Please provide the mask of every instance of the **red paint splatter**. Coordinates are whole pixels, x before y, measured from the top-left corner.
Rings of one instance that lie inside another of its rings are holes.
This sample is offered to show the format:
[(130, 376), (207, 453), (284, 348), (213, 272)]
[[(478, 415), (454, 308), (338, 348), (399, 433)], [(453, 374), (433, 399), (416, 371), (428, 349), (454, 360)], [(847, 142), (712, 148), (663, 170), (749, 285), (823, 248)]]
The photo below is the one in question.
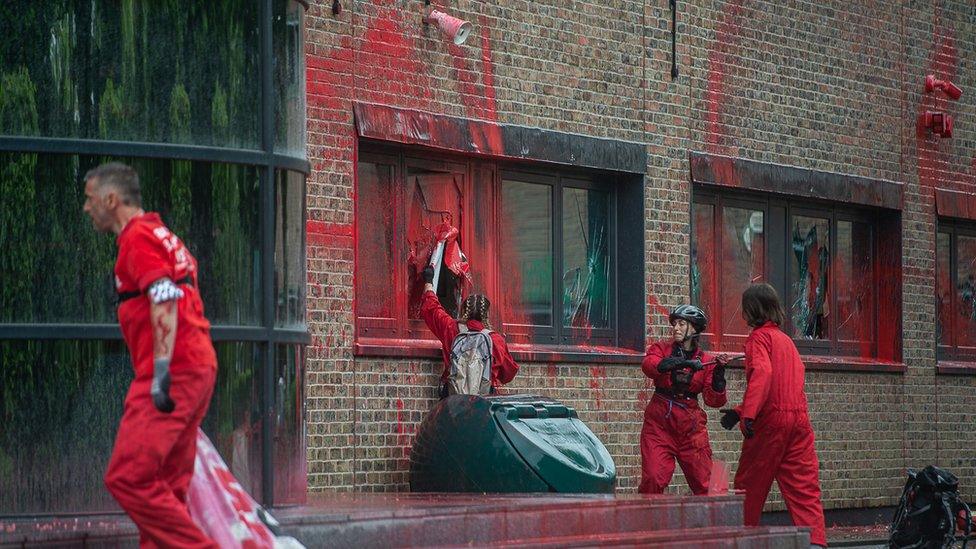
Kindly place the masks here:
[(728, 132), (722, 120), (722, 104), (729, 99), (725, 88), (729, 70), (730, 61), (734, 58), (732, 51), (741, 32), (742, 21), (745, 17), (742, 0), (733, 0), (726, 4), (715, 33), (714, 45), (709, 53), (709, 69), (706, 92), (706, 145), (709, 153), (733, 156), (735, 148), (727, 143)]
[(592, 393), (596, 408), (600, 410), (603, 406), (604, 392), (604, 387), (607, 375), (605, 366), (597, 366), (589, 368), (590, 377), (589, 382), (589, 386)]
[(306, 224), (306, 241), (309, 246), (334, 247), (347, 248), (351, 247), (353, 242), (353, 228), (351, 224), (336, 224), (313, 220), (309, 219)]

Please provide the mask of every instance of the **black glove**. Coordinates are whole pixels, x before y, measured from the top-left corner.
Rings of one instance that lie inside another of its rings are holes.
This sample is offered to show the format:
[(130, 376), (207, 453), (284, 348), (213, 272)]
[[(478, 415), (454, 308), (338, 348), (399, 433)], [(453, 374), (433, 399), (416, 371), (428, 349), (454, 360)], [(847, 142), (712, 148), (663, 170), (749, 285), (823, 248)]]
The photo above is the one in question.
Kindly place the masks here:
[(667, 357), (661, 360), (658, 365), (657, 368), (660, 373), (665, 373), (675, 369), (682, 366), (685, 361), (681, 357)]
[(427, 265), (422, 271), (422, 277), (425, 283), (432, 283), (434, 279), (434, 269), (431, 265)]
[(743, 433), (746, 438), (752, 438), (754, 435), (753, 424), (754, 420), (747, 418), (742, 421), (741, 429)]
[(720, 421), (722, 427), (727, 430), (731, 430), (738, 423), (740, 419), (738, 412), (733, 409), (723, 409), (719, 411), (723, 414), (723, 415)]
[(175, 408), (175, 404), (169, 396), (169, 392), (171, 380), (169, 370), (170, 358), (158, 358), (154, 360), (154, 375), (150, 391), (154, 406), (160, 411), (167, 414), (172, 412)]
[(694, 373), (703, 369), (703, 365), (699, 359), (695, 359), (693, 360), (686, 360), (682, 362), (682, 367), (690, 368)]
[(726, 389), (725, 369), (725, 365), (718, 362), (713, 370), (712, 383), (712, 390), (716, 392), (722, 392)]

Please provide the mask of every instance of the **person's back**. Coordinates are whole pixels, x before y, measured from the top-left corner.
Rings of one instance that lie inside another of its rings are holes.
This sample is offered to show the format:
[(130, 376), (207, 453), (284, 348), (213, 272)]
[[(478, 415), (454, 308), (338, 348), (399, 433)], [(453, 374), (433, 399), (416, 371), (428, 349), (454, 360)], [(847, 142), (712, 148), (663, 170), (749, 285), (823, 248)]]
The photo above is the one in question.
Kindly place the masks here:
[(792, 339), (787, 335), (774, 322), (766, 322), (752, 331), (745, 344), (746, 369), (749, 383), (763, 383), (765, 378), (768, 385), (764, 392), (760, 386), (756, 388), (756, 397), (762, 397), (758, 403), (744, 402), (744, 408), (750, 411), (750, 404), (755, 405), (755, 416), (745, 412), (746, 417), (759, 417), (763, 411), (807, 411), (807, 401), (804, 387), (805, 367)]

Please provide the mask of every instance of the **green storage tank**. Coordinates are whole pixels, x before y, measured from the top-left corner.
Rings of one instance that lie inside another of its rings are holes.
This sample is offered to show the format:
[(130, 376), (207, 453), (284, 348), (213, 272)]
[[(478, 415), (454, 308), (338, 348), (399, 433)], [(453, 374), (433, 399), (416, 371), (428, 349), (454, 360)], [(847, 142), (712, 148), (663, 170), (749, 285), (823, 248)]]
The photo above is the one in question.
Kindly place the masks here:
[(439, 402), (426, 417), (417, 431), (411, 452), (410, 487), (415, 492), (476, 492), (509, 493), (522, 492), (613, 493), (616, 481), (615, 464), (602, 443), (578, 417), (574, 409), (546, 397), (523, 395), (482, 397), (469, 395), (453, 395)]

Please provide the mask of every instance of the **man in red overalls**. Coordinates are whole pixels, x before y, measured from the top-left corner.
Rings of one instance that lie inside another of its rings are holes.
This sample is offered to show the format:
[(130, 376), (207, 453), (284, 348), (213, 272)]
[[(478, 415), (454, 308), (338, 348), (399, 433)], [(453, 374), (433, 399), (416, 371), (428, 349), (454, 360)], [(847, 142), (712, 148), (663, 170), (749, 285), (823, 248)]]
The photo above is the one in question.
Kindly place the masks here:
[(99, 232), (115, 232), (119, 250), (115, 270), (116, 289), (119, 295), (118, 319), (136, 371), (125, 400), (124, 411), (105, 479), (108, 489), (140, 529), (140, 547), (217, 547), (191, 520), (185, 502), (194, 467), (197, 430), (207, 410), (215, 382), (216, 359), (197, 286), (197, 263), (181, 241), (164, 226), (158, 214), (143, 212), (138, 175), (130, 166), (109, 162), (86, 173), (84, 209)]
[(721, 423), (727, 430), (739, 423), (744, 439), (734, 483), (735, 489), (745, 490), (744, 523), (748, 526), (757, 525), (774, 478), (778, 484), (794, 524), (811, 528), (811, 545), (826, 547), (825, 525), (818, 474), (819, 470), (813, 429), (809, 417), (804, 385), (805, 367), (791, 338), (779, 329), (786, 319), (777, 294), (769, 284), (755, 284), (744, 292), (742, 298), (742, 315), (753, 329), (745, 344), (746, 388), (742, 406), (725, 411)]

